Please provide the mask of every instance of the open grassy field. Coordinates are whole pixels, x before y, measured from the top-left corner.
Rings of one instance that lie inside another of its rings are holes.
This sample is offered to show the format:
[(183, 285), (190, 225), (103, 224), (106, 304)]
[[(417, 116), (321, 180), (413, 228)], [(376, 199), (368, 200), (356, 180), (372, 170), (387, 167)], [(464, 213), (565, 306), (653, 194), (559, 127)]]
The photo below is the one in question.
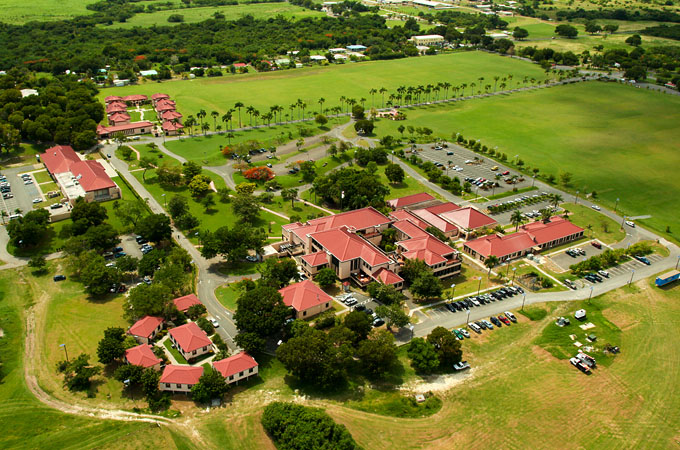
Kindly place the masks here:
[[(598, 239), (607, 244), (611, 244), (622, 240), (625, 236), (625, 231), (621, 229), (620, 224), (608, 217), (594, 210), (590, 206), (590, 201), (584, 204), (565, 203), (560, 206), (570, 212), (569, 218), (571, 222), (585, 229), (586, 229), (586, 237)], [(588, 226), (592, 227), (589, 231)]]
[[(673, 174), (680, 161), (675, 144), (679, 135), (674, 119), (680, 106), (680, 98), (612, 83), (593, 82), (576, 84), (511, 95), (457, 103), (452, 105), (404, 110), (408, 118), (403, 125), (428, 126), (440, 137), (450, 139), (452, 133), (459, 132), (467, 138), (481, 139), (483, 143), (491, 147), (497, 146), (511, 158), (516, 154), (529, 166), (539, 168), (542, 175), (572, 172), (571, 190), (583, 192), (597, 191), (599, 202), (613, 209), (617, 197), (621, 199), (617, 209), (627, 215), (651, 214), (651, 218), (638, 221), (663, 234), (669, 225), (671, 232), (680, 233), (680, 220), (675, 212), (680, 202), (672, 193), (677, 192), (679, 186)], [(376, 125), (376, 133), (397, 135), (398, 122), (383, 120)]]
[[(481, 52), (464, 52), (424, 57), (317, 67), (211, 78), (172, 81), (159, 84), (142, 83), (138, 85), (104, 89), (98, 94), (101, 100), (110, 95), (151, 94), (161, 92), (169, 94), (177, 103), (178, 110), (185, 115), (196, 114), (201, 108), (209, 113), (214, 110), (222, 114), (239, 101), (265, 112), (276, 103), (284, 107), (283, 117), (290, 112), (288, 106), (300, 99), (307, 104), (307, 113), (319, 110), (318, 98), (325, 98), (324, 109), (340, 105), (340, 97), (359, 99), (365, 98), (367, 109), (373, 104), (379, 107), (382, 103), (381, 94), (375, 94), (373, 101), (368, 90), (386, 88), (385, 99), (400, 86), (435, 84), (439, 82), (448, 82), (454, 85), (476, 82), (481, 75), (490, 80), (496, 75), (503, 77), (512, 74), (515, 80), (525, 77), (543, 79), (544, 73), (539, 66), (517, 60)], [(247, 123), (248, 117), (242, 108), (242, 121)], [(334, 86), (330, 92), (328, 86)]]
[[(48, 293), (54, 293), (54, 286), (50, 276), (35, 279), (28, 270), (4, 270), (0, 274), (0, 327), (5, 335), (0, 340), (0, 357), (3, 362), (0, 373), (0, 420), (4, 427), (0, 442), (1, 448), (57, 448), (88, 449), (97, 447), (108, 448), (147, 448), (151, 445), (161, 448), (184, 448), (191, 443), (187, 438), (165, 428), (150, 424), (113, 421), (81, 417), (63, 413), (46, 406), (35, 399), (26, 386), (24, 379), (24, 350), (25, 314), (29, 307), (44, 308), (43, 302)], [(57, 287), (57, 296), (63, 300), (72, 286), (65, 285)], [(45, 347), (46, 351), (60, 350), (55, 340)], [(53, 370), (51, 363), (45, 370)]]
[(0, 15), (2, 22), (16, 24), (20, 24), (32, 21), (42, 21), (63, 20), (71, 18), (78, 15), (84, 15), (92, 13), (85, 8), (88, 3), (94, 3), (94, 1), (84, 0), (68, 0), (57, 2), (50, 0), (38, 0), (29, 4), (15, 0), (2, 0), (0, 3)]
[(213, 18), (214, 13), (219, 12), (225, 16), (225, 20), (236, 20), (246, 15), (251, 15), (259, 19), (266, 19), (281, 16), (291, 19), (299, 19), (307, 17), (324, 17), (324, 13), (307, 9), (287, 3), (262, 3), (258, 4), (243, 4), (215, 7), (187, 8), (158, 11), (151, 13), (140, 13), (123, 23), (115, 22), (107, 28), (122, 28), (127, 29), (138, 27), (177, 25), (180, 23), (168, 23), (168, 16), (176, 14), (184, 16), (184, 23), (194, 23)]

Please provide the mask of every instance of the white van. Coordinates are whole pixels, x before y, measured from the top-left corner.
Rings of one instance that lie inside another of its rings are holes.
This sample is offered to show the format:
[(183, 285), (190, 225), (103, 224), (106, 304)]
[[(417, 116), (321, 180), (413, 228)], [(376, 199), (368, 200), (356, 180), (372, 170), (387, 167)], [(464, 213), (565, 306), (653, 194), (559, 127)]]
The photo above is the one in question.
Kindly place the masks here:
[(468, 323), (467, 326), (474, 331), (479, 334), (481, 334), (481, 328), (474, 323)]

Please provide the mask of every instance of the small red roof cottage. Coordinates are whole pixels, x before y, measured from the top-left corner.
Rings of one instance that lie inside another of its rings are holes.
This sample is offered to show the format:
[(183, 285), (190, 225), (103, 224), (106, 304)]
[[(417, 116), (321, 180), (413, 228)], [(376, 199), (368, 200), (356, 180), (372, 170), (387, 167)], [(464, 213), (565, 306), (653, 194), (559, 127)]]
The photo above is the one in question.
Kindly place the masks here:
[(419, 193), (387, 201), (388, 206), (395, 210), (403, 208), (412, 205), (428, 201), (435, 200), (433, 196), (427, 193)]
[[(212, 343), (205, 332), (199, 328), (197, 324), (193, 322), (186, 323), (187, 324), (174, 328), (169, 331), (172, 341), (178, 345), (180, 351), (184, 354), (188, 354), (207, 347), (212, 348)], [(192, 355), (195, 356), (206, 352), (208, 350)]]
[(250, 376), (258, 374), (258, 364), (254, 358), (253, 358), (245, 352), (240, 352), (240, 353), (212, 363), (213, 368), (219, 372), (225, 379), (228, 384)]
[(164, 321), (161, 317), (146, 316), (136, 322), (130, 328), (128, 332), (130, 335), (148, 340), (153, 337), (156, 332), (161, 328)]
[(180, 312), (186, 312), (192, 305), (202, 304), (196, 295), (192, 293), (181, 297), (176, 298), (172, 301)]
[(146, 368), (154, 367), (157, 371), (160, 367), (161, 359), (155, 356), (150, 345), (146, 344), (142, 344), (125, 351), (125, 358), (129, 364), (140, 366)]
[(189, 393), (192, 386), (198, 383), (200, 378), (203, 374), (204, 368), (201, 366), (196, 367), (192, 366), (167, 365), (164, 370), (159, 382), (159, 389), (165, 391)]
[(293, 308), (295, 312), (295, 317), (310, 317), (331, 308), (332, 298), (310, 280), (305, 280), (280, 289), (279, 292), (283, 298), (283, 302), (285, 305)]

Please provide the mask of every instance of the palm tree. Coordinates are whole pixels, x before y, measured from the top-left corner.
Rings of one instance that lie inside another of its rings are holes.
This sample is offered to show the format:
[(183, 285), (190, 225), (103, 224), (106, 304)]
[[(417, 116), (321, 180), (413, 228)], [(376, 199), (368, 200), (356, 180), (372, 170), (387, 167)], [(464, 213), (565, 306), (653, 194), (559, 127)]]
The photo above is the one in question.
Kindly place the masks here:
[(294, 120), (294, 111), (297, 106), (298, 105), (294, 104), (295, 103), (289, 105), (290, 115), (290, 119), (293, 120)]
[(217, 127), (216, 121), (219, 116), (219, 113), (216, 111), (212, 111), (211, 114), (212, 118), (213, 116), (214, 124), (214, 128), (216, 131)]
[(445, 82), (441, 84), (445, 92), (445, 98), (448, 99), (448, 92), (451, 87), (451, 85), (449, 82)]
[(471, 89), (472, 91), (472, 95), (474, 95), (474, 92), (476, 85), (477, 87), (476, 82), (475, 84), (474, 82), (470, 84)]
[(341, 110), (344, 110), (344, 104), (346, 100), (346, 98), (345, 96), (341, 96), (339, 99), (341, 106)]
[(502, 91), (506, 88), (506, 84), (507, 83), (503, 82), (498, 86), (501, 88), (501, 92)]
[(496, 92), (496, 87), (498, 80), (499, 82), (500, 76), (494, 76), (494, 92)]
[(318, 101), (318, 102), (320, 106), (319, 114), (322, 114), (323, 112), (323, 105), (325, 101), (325, 100), (322, 96)]
[(384, 95), (387, 91), (387, 89), (383, 87), (381, 87), (378, 92), (382, 94), (382, 108), (383, 106), (383, 109), (385, 104)]
[(490, 277), (490, 273), (493, 267), (497, 265), (499, 262), (499, 258), (494, 255), (490, 255), (485, 259), (484, 264), (489, 270), (487, 276)]
[(231, 130), (232, 110), (230, 109), (221, 117), (221, 121), (226, 125), (228, 122), (228, 129)]
[(361, 97), (359, 101), (361, 104), (362, 108), (365, 108), (365, 105), (366, 99), (362, 97), (362, 99)]
[(185, 122), (185, 126), (189, 128), (191, 136), (192, 134), (193, 136), (193, 128), (196, 124), (196, 122), (195, 118), (191, 115), (189, 115), (186, 120)]
[(465, 89), (467, 88), (467, 84), (466, 83), (462, 83), (460, 87), (462, 91), (462, 96), (465, 96)]
[(590, 232), (590, 238), (592, 238), (592, 232), (593, 228), (592, 224), (587, 224), (585, 228)]
[(300, 100), (299, 101), (299, 105), (301, 109), (302, 114), (302, 118), (304, 121), (305, 115), (305, 109), (307, 106), (305, 102)]
[(552, 194), (550, 197), (553, 207), (557, 208), (560, 203), (563, 202), (563, 198), (561, 194), (559, 194), (555, 193), (557, 194)]
[(203, 129), (203, 119), (206, 115), (206, 111), (202, 109), (195, 115), (200, 119), (200, 128)]
[(206, 122), (201, 125), (201, 127), (204, 132), (204, 136), (207, 135), (207, 131), (208, 131), (210, 127), (209, 128), (209, 123)]
[(260, 114), (259, 110), (255, 109), (254, 109), (252, 114), (255, 118), (256, 123), (256, 127), (258, 125), (257, 120), (257, 119), (260, 115)]
[(255, 109), (253, 106), (249, 106), (246, 108), (246, 112), (249, 116), (249, 126), (252, 127), (252, 116)]
[(372, 107), (374, 107), (374, 96), (377, 91), (375, 88), (373, 88), (369, 90), (369, 93), (372, 97)]
[(228, 140), (228, 144), (230, 145), (231, 139), (235, 137), (235, 136), (232, 132), (228, 132), (226, 136)]
[(515, 231), (517, 232), (520, 225), (521, 225), (525, 222), (525, 218), (520, 210), (515, 210), (512, 214), (510, 220), (512, 225), (515, 225)]
[(243, 106), (244, 108), (244, 104), (240, 101), (235, 103), (234, 108), (236, 108), (238, 111), (238, 124), (239, 124), (238, 128), (240, 128), (242, 127), (241, 116), (240, 111)]

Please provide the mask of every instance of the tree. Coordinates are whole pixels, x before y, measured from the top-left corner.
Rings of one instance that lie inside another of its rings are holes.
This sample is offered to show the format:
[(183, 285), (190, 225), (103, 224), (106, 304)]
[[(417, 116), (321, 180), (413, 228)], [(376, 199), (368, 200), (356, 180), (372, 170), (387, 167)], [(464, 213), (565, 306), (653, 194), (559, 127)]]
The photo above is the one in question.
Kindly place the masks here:
[(413, 295), (421, 299), (438, 298), (442, 296), (442, 288), (440, 280), (429, 270), (427, 270), (416, 277), (414, 281), (411, 283), (410, 290)]
[(140, 276), (153, 276), (159, 266), (163, 265), (164, 257), (163, 252), (155, 249), (145, 254), (144, 254), (138, 264), (138, 272)]
[(168, 317), (173, 309), (170, 305), (170, 301), (172, 298), (172, 292), (168, 287), (163, 285), (154, 283), (150, 285), (143, 284), (130, 289), (128, 297), (127, 305), (125, 305), (126, 314), (133, 318), (140, 318), (147, 315)]
[(378, 306), (375, 311), (378, 316), (382, 318), (386, 321), (388, 327), (395, 326), (399, 328), (403, 327), (410, 323), (410, 319), (408, 315), (404, 312), (401, 305), (397, 303), (392, 304), (387, 306), (383, 305)]
[(368, 373), (374, 376), (383, 376), (394, 365), (397, 360), (397, 348), (394, 342), (394, 336), (388, 330), (374, 330), (368, 339), (361, 341), (357, 349), (357, 355), (360, 359), (363, 367)]
[(390, 305), (396, 303), (401, 304), (404, 295), (392, 285), (389, 285), (377, 282), (372, 282), (367, 287), (367, 291), (372, 298), (374, 298), (381, 303), (385, 305)]
[(559, 176), (558, 174), (561, 184), (565, 186), (569, 186), (572, 179), (573, 175), (569, 172), (560, 171)]
[(175, 219), (188, 213), (189, 211), (189, 206), (188, 201), (184, 196), (175, 195), (168, 201), (167, 208), (169, 213), (172, 218)]
[(297, 197), (298, 191), (298, 189), (294, 188), (287, 188), (281, 190), (281, 196), (284, 201), (286, 201), (290, 200), (291, 202), (291, 207), (294, 207), (294, 202)]
[(108, 214), (106, 210), (101, 204), (94, 202), (87, 202), (81, 197), (76, 200), (71, 212), (71, 218), (74, 224), (73, 230), (74, 234), (83, 234), (89, 227), (99, 225), (106, 221), (108, 217)]
[(196, 323), (200, 329), (204, 331), (207, 335), (212, 335), (215, 331), (215, 329), (211, 322), (209, 321), (204, 317), (199, 317), (196, 321)]
[(529, 33), (526, 29), (518, 27), (515, 27), (515, 28), (513, 32), (513, 37), (517, 40), (522, 40), (526, 39), (529, 35)]
[(362, 106), (357, 104), (352, 107), (352, 117), (356, 120), (362, 120), (365, 118), (364, 109)]
[(616, 32), (618, 30), (619, 26), (620, 25), (612, 24), (605, 24), (603, 28), (606, 33), (612, 34)]
[(120, 153), (124, 160), (129, 161), (132, 159), (133, 151), (130, 147), (126, 146), (121, 148), (120, 149)]
[(437, 355), (440, 365), (445, 368), (450, 369), (452, 365), (461, 361), (462, 357), (462, 353), (460, 341), (458, 341), (454, 333), (440, 326), (433, 329), (431, 333), (427, 337), (427, 342), (433, 346)]
[(110, 327), (105, 330), (103, 339), (98, 342), (97, 355), (100, 363), (104, 364), (108, 364), (122, 357), (125, 353), (125, 349), (123, 345), (125, 338), (125, 330), (119, 327)]
[(492, 268), (496, 266), (499, 262), (499, 258), (494, 255), (489, 255), (484, 261), (484, 265), (489, 269), (488, 274), (489, 277), (492, 269)]
[(629, 45), (637, 47), (641, 45), (642, 41), (640, 35), (636, 34), (629, 36), (625, 41), (625, 43), (629, 44)]
[(440, 363), (436, 352), (434, 346), (422, 338), (418, 338), (411, 339), (407, 353), (407, 354), (411, 360), (411, 365), (417, 372), (424, 373), (430, 373), (437, 369)]
[(424, 261), (420, 259), (412, 258), (405, 261), (400, 274), (408, 283), (413, 283), (418, 276), (425, 272), (429, 270), (428, 266), (426, 265)]
[(325, 176), (320, 176), (316, 178), (313, 184), (316, 194), (328, 202), (332, 204), (341, 206), (341, 209), (356, 209), (371, 205), (377, 207), (383, 207), (385, 202), (385, 196), (390, 192), (388, 187), (384, 185), (373, 175), (365, 171), (352, 167), (344, 167), (337, 170), (332, 171)]
[(405, 177), (405, 173), (403, 169), (400, 165), (396, 164), (389, 164), (385, 169), (385, 175), (391, 183), (402, 183)]
[(362, 134), (368, 135), (372, 134), (375, 127), (374, 122), (370, 120), (363, 119), (355, 122), (354, 127), (355, 131)]
[(142, 175), (143, 177), (143, 181), (146, 182), (145, 176), (148, 169), (154, 168), (155, 164), (155, 160), (148, 156), (142, 156), (139, 162), (139, 167), (143, 169), (144, 169)]
[(252, 346), (253, 342), (258, 345), (264, 341), (256, 341), (247, 336), (242, 339), (241, 334), (253, 333), (257, 338), (264, 339), (281, 330), (285, 319), (290, 313), (289, 308), (284, 305), (281, 295), (276, 288), (270, 286), (262, 285), (245, 292), (237, 299), (237, 309), (233, 317), (239, 332), (235, 339), (237, 344), (249, 352), (256, 352), (261, 351), (262, 347)]
[(207, 404), (213, 399), (221, 399), (228, 389), (225, 379), (218, 370), (205, 370), (198, 383), (191, 387), (192, 399), (198, 403)]
[[(120, 202), (116, 201), (114, 204), (114, 210), (116, 215), (124, 225), (131, 225), (135, 227), (139, 219), (147, 213), (147, 209), (141, 201), (126, 201)], [(120, 205), (117, 208), (116, 205)]]
[(302, 180), (306, 182), (312, 182), (316, 177), (316, 169), (314, 161), (305, 161), (300, 164), (300, 172), (302, 176)]
[(43, 274), (47, 272), (47, 263), (43, 255), (35, 255), (29, 260), (28, 265), (33, 269), (34, 274)]
[(171, 238), (172, 231), (169, 217), (164, 214), (150, 214), (141, 219), (135, 228), (135, 232), (151, 242), (158, 243), (164, 240)]
[(195, 320), (207, 313), (206, 307), (202, 304), (198, 304), (192, 305), (187, 311), (186, 316), (192, 319), (193, 320)]
[(568, 38), (575, 38), (578, 34), (578, 30), (574, 27), (570, 25), (566, 24), (560, 24), (562, 25), (558, 25), (555, 29), (555, 33), (559, 35), (560, 36)]
[(647, 70), (643, 66), (639, 65), (635, 65), (635, 66), (628, 68), (624, 71), (624, 77), (630, 79), (638, 81), (644, 81), (647, 77)]
[(187, 183), (194, 179), (198, 175), (202, 174), (202, 167), (197, 163), (193, 161), (188, 161), (182, 164), (182, 173)]
[(372, 329), (372, 317), (362, 311), (357, 311), (355, 310), (346, 315), (343, 321), (343, 325), (354, 333), (354, 344), (355, 344), (367, 338)]
[(211, 180), (208, 176), (204, 175), (197, 175), (189, 182), (188, 187), (190, 192), (192, 196), (197, 197), (201, 197), (212, 191), (210, 186)]
[(594, 34), (598, 33), (602, 31), (602, 27), (595, 22), (594, 20), (590, 20), (585, 22), (585, 30), (587, 33)]
[(334, 270), (328, 267), (320, 270), (316, 275), (314, 279), (322, 288), (326, 288), (332, 286), (337, 280), (337, 276)]
[(512, 214), (510, 220), (512, 225), (515, 225), (516, 229), (515, 231), (517, 232), (520, 225), (522, 225), (525, 221), (526, 220), (524, 215), (523, 214), (520, 210), (514, 210)]
[(212, 211), (211, 210), (211, 209), (216, 203), (214, 197), (212, 193), (209, 193), (199, 200), (201, 201), (200, 202), (203, 206), (206, 212)]
[(322, 114), (318, 114), (315, 118), (315, 121), (319, 126), (323, 126), (327, 124), (328, 122), (328, 120), (326, 116)]
[(92, 295), (99, 296), (107, 294), (112, 285), (120, 281), (121, 276), (119, 271), (112, 267), (106, 267), (103, 257), (97, 255), (92, 251), (86, 253), (90, 256), (86, 264), (80, 271), (79, 279), (85, 286), (85, 292)]
[(90, 366), (89, 361), (89, 355), (85, 354), (81, 354), (69, 362), (63, 361), (59, 363), (59, 370), (65, 375), (64, 380), (65, 384), (70, 391), (84, 391), (89, 389), (91, 385), (91, 381), (90, 378), (100, 373), (101, 369), (100, 367)]
[(260, 266), (261, 282), (266, 283), (278, 289), (287, 285), (288, 285), (291, 279), (296, 281), (299, 280), (297, 265), (294, 259), (290, 258), (276, 259), (278, 258), (269, 258)]
[(213, 232), (205, 231), (200, 235), (201, 249), (201, 255), (206, 258), (212, 258), (218, 255), (226, 257), (228, 262), (233, 263), (237, 262), (245, 258), (248, 254), (248, 250), (253, 250), (258, 254), (261, 250), (266, 240), (266, 235), (263, 230), (251, 227), (237, 226), (231, 229), (225, 226), (219, 228)]
[(231, 204), (233, 212), (239, 217), (241, 222), (249, 224), (253, 224), (259, 217), (260, 211), (260, 207), (256, 198), (251, 194), (244, 194), (238, 193), (232, 199)]
[(108, 223), (105, 223), (97, 226), (90, 227), (83, 236), (85, 242), (88, 248), (102, 252), (110, 249), (116, 246), (120, 242), (117, 231)]

